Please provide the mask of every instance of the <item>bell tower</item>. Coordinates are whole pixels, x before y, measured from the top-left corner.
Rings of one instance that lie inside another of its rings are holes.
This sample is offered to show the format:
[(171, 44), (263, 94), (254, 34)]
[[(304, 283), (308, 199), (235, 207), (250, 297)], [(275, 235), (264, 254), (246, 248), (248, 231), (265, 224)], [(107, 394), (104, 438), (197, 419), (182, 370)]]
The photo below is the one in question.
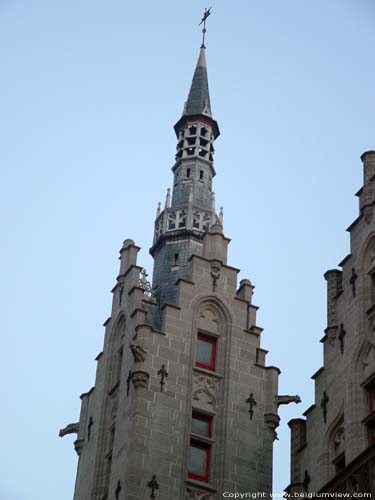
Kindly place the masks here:
[(104, 350), (98, 355), (95, 385), (81, 396), (82, 403), (79, 421), (66, 427), (59, 434), (76, 433), (75, 449), (79, 456), (74, 500), (186, 500), (215, 500), (222, 497), (224, 492), (270, 492), (272, 488), (272, 462), (273, 444), (279, 419), (277, 412), (279, 369), (266, 363), (267, 351), (260, 347), (262, 330), (256, 323), (257, 306), (253, 304), (254, 285), (247, 279), (238, 280), (239, 269), (227, 263), (228, 238), (224, 235), (222, 210), (216, 213), (213, 189), (214, 165), (214, 143), (219, 135), (219, 128), (212, 116), (207, 77), (206, 50), (203, 43), (200, 51), (189, 94), (181, 117), (174, 127), (177, 138), (172, 190), (168, 190), (163, 210), (158, 205), (153, 240), (150, 252), (154, 259), (153, 279), (151, 285), (137, 257), (139, 249), (131, 239), (125, 240), (120, 252), (120, 269), (114, 289), (111, 314), (105, 323)]
[(205, 49), (202, 45), (200, 52), (187, 101), (184, 106), (183, 113), (174, 128), (177, 139), (175, 162), (172, 168), (173, 176), (172, 197), (168, 188), (164, 210), (157, 209), (153, 246), (150, 251), (155, 261), (153, 279), (153, 288), (162, 302), (175, 302), (176, 290), (175, 284), (178, 278), (187, 276), (189, 258), (193, 253), (201, 256), (203, 247), (202, 235), (215, 223), (218, 217), (215, 212), (215, 200), (212, 188), (212, 183), (215, 172), (213, 164), (214, 154), (214, 141), (220, 134), (218, 124), (212, 117), (209, 93)]

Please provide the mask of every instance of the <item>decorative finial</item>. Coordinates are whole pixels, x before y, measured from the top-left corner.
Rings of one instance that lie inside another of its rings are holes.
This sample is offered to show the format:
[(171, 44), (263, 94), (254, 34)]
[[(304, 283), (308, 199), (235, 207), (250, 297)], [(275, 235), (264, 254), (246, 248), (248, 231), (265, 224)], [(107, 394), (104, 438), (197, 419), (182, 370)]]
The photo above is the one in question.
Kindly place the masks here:
[(220, 207), (219, 218), (220, 221), (223, 225), (223, 207)]
[(202, 48), (206, 49), (205, 44), (206, 24), (206, 21), (209, 16), (211, 13), (212, 6), (209, 9), (205, 8), (203, 16), (199, 26), (203, 24), (203, 28), (202, 31), (203, 35), (201, 47)]
[(157, 219), (160, 215), (161, 211), (161, 204), (162, 203), (158, 202), (156, 213), (156, 217)]
[(215, 212), (215, 194), (213, 191), (211, 194), (211, 209), (214, 214)]
[(168, 188), (167, 191), (166, 199), (165, 203), (165, 207), (168, 208), (170, 208), (170, 188)]

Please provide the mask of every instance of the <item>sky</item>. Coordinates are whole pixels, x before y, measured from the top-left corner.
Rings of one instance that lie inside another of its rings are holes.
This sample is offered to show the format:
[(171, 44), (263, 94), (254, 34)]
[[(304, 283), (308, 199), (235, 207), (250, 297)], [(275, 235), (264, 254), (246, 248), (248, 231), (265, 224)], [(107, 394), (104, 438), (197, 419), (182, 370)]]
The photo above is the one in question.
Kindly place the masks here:
[(176, 144), (173, 129), (187, 96), (200, 45), (199, 23), (204, 7), (213, 7), (207, 30), (207, 58), (212, 110), (221, 130), (215, 157), (217, 206), (224, 205), (224, 232), (231, 240), (228, 264), (241, 268), (240, 279), (249, 278), (255, 285), (254, 303), (259, 306), (258, 325), (264, 328), (261, 346), (269, 351), (267, 363), (281, 368), (279, 394), (299, 394), (303, 403), (280, 408), (281, 422), (274, 448), (274, 491), (279, 492), (289, 484), (289, 419), (298, 417), (314, 402), (311, 376), (322, 364), (322, 338), (326, 324), (326, 285), (323, 272), (336, 266), (350, 252), (347, 228), (358, 214), (358, 200), (353, 195), (362, 185), (361, 153), (374, 147), (374, 26), (375, 4), (373, 0), (284, 0), (249, 0), (203, 2), (92, 0), (0, 0), (0, 155), (1, 181), (0, 310), (2, 320), (0, 378), (2, 382), (0, 424), (0, 500), (66, 500), (73, 497), (77, 458), (73, 448), (74, 435), (59, 439), (58, 430), (79, 418), (80, 394), (93, 387), (96, 365), (94, 359), (103, 347), (103, 323), (110, 313), (111, 291), (119, 269), (118, 252), (124, 239), (131, 238), (142, 248), (139, 261), (151, 274), (152, 260), (148, 253), (152, 240), (155, 210), (173, 180), (171, 172)]

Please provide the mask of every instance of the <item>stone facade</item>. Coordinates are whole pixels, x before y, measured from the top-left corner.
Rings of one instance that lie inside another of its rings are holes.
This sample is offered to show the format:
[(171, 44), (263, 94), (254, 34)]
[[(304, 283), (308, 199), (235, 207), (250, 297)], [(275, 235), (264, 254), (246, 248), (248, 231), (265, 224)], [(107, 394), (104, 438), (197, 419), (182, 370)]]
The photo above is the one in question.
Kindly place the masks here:
[[(222, 214), (216, 215), (212, 190), (214, 142), (220, 131), (211, 114), (204, 51), (202, 47), (184, 114), (175, 126), (178, 141), (172, 194), (168, 191), (164, 210), (158, 207), (151, 255), (155, 258), (152, 288), (137, 260), (138, 248), (132, 240), (126, 240), (120, 252), (120, 270), (114, 290), (111, 317), (105, 322), (104, 351), (97, 356), (97, 372), (94, 388), (81, 396), (82, 405), (79, 423), (67, 427), (62, 433), (77, 432), (76, 450), (79, 458), (74, 500), (142, 500), (153, 498), (164, 500), (212, 500), (221, 498), (223, 492), (270, 492), (272, 488), (272, 449), (278, 423), (278, 368), (266, 364), (266, 351), (260, 347), (262, 329), (256, 325), (257, 306), (252, 303), (253, 287), (249, 280), (238, 281), (239, 270), (227, 264), (228, 239), (223, 235)], [(192, 464), (196, 452), (204, 457), (204, 475), (194, 472)], [(210, 353), (210, 364), (199, 362), (198, 358), (206, 348)]]
[(305, 419), (295, 419), (289, 422), (291, 430), (291, 485), (286, 489), (290, 492), (370, 492), (375, 495), (375, 322), (375, 151), (368, 151), (362, 155), (364, 171), (364, 185), (357, 194), (359, 198), (360, 214), (348, 229), (350, 233), (350, 253), (340, 264), (341, 269), (328, 270), (325, 276), (327, 283), (327, 327), (323, 338), (324, 364), (312, 377), (315, 382), (315, 403), (304, 413)]

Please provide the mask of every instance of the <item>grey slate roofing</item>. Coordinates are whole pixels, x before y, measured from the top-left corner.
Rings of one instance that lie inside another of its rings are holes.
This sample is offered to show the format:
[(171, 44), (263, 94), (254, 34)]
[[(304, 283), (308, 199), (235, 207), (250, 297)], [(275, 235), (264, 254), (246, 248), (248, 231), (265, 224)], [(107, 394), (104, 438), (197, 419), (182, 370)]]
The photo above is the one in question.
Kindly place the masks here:
[(207, 71), (205, 52), (205, 48), (201, 48), (198, 60), (194, 74), (187, 102), (186, 102), (183, 115), (194, 115), (203, 114), (212, 117), (211, 112), (210, 100), (209, 93)]

